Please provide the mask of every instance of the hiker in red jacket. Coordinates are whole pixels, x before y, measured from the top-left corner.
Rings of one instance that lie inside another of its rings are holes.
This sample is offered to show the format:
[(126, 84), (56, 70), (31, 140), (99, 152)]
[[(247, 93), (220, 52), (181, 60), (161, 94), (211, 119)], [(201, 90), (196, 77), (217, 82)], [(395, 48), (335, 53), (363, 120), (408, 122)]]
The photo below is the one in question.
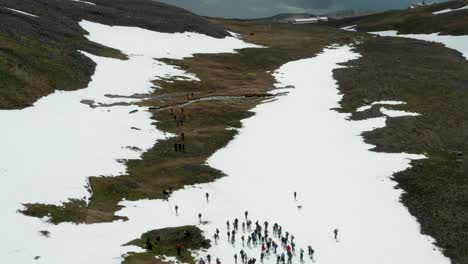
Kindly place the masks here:
[(220, 262), (219, 258), (216, 259), (216, 264), (221, 264), (221, 260)]
[(177, 244), (176, 247), (178, 257), (179, 256), (181, 256), (181, 251), (183, 246), (181, 244)]

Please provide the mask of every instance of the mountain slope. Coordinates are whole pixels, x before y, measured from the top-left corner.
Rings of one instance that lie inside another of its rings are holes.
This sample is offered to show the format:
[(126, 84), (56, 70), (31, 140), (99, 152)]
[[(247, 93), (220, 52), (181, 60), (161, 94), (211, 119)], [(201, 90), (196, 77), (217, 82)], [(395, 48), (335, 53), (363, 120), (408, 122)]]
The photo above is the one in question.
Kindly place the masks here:
[(454, 10), (468, 6), (468, 0), (457, 0), (440, 4), (436, 4), (418, 8), (405, 10), (391, 11), (371, 15), (352, 18), (331, 22), (330, 24), (339, 26), (350, 25), (356, 25), (356, 29), (362, 31), (373, 31), (396, 30), (403, 34), (418, 33), (438, 33), (450, 35), (468, 35), (468, 9), (459, 10), (437, 14), (438, 11), (446, 10), (450, 9)]
[(97, 0), (92, 2), (83, 2), (68, 0), (26, 0), (22, 1), (6, 0), (0, 0), (0, 108), (5, 109), (23, 108), (30, 105), (39, 98), (56, 90), (73, 90), (86, 87), (94, 71), (95, 64), (77, 50), (80, 50), (98, 55), (126, 59), (120, 52), (88, 41), (84, 36), (87, 32), (77, 24), (82, 20), (89, 20), (110, 25), (136, 26), (152, 30), (164, 32), (179, 32), (190, 31), (202, 33), (215, 37), (224, 37), (228, 33), (221, 27), (210, 23), (204, 19), (185, 10), (179, 8), (149, 0), (136, 0), (132, 1), (118, 0)]

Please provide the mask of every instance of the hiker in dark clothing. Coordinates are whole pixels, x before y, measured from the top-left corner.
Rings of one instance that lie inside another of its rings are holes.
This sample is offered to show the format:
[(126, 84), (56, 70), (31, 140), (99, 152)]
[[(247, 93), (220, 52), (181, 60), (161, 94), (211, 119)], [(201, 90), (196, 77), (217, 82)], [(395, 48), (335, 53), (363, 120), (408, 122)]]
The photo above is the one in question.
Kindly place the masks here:
[(179, 209), (178, 205), (175, 205), (175, 210), (177, 216), (178, 214), (178, 207)]
[(313, 259), (314, 251), (313, 249), (309, 244), (308, 249), (308, 254), (311, 259)]
[(245, 233), (245, 222), (242, 222), (242, 229)]
[(152, 250), (153, 248), (152, 244), (151, 243), (149, 236), (146, 241), (146, 249), (148, 250)]
[(287, 253), (288, 257), (288, 264), (292, 264), (292, 255), (291, 251), (288, 251), (288, 255)]
[(230, 240), (230, 236), (232, 234), (228, 231), (227, 230), (228, 241)]
[(303, 263), (304, 261), (304, 250), (302, 249), (300, 249), (300, 262)]
[(208, 264), (212, 263), (211, 262), (211, 255), (208, 254), (207, 257)]
[(236, 253), (235, 255), (234, 253), (234, 259), (236, 264), (237, 264), (237, 258), (238, 258)]
[(198, 214), (199, 220), (200, 224), (202, 221), (201, 220), (202, 214), (200, 213)]
[(206, 200), (208, 203), (209, 199), (209, 194), (207, 191), (205, 195), (206, 196)]
[(226, 223), (228, 231), (230, 228), (230, 224), (229, 219)]
[(297, 200), (297, 192), (294, 192), (294, 199)]
[(333, 234), (334, 232), (334, 238), (336, 241), (337, 243), (338, 241), (338, 234), (339, 230), (338, 229), (334, 229)]
[(245, 219), (248, 219), (248, 213), (247, 209), (244, 213), (245, 217)]
[(260, 256), (260, 260), (262, 263), (265, 255), (264, 252), (261, 252)]
[(279, 264), (281, 259), (281, 258), (278, 254), (276, 263)]

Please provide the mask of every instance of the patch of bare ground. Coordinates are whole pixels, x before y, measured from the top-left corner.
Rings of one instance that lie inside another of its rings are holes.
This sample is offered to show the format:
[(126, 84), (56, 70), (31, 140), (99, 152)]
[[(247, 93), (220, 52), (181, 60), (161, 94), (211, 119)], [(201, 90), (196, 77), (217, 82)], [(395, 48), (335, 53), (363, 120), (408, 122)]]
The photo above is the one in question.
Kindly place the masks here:
[[(202, 232), (198, 227), (192, 226), (180, 226), (182, 227), (167, 228), (149, 231), (141, 235), (141, 237), (126, 244), (127, 245), (134, 245), (145, 249), (148, 251), (141, 253), (129, 253), (124, 259), (123, 264), (157, 264), (164, 263), (164, 257), (174, 257), (183, 263), (195, 263), (195, 260), (189, 251), (209, 248), (211, 242), (204, 237)], [(178, 252), (178, 247), (180, 247), (180, 255)]]

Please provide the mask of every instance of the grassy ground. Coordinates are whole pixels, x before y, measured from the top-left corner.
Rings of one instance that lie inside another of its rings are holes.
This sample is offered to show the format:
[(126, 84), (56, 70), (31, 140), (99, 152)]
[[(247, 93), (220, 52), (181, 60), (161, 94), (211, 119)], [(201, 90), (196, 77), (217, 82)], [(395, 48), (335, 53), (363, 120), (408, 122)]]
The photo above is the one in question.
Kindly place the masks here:
[(450, 8), (454, 9), (466, 6), (468, 5), (468, 0), (456, 0), (439, 4), (413, 9), (405, 10), (391, 11), (365, 16), (330, 22), (331, 25), (343, 26), (346, 25), (357, 25), (357, 30), (369, 32), (372, 31), (395, 30), (405, 34), (414, 33), (439, 33), (450, 35), (468, 35), (468, 10), (463, 10), (436, 15), (433, 15), (433, 12)]
[[(181, 226), (181, 227), (158, 229), (160, 230), (153, 230), (145, 233), (138, 239), (129, 242), (127, 245), (134, 245), (146, 249), (146, 252), (140, 253), (129, 253), (124, 259), (123, 264), (156, 264), (163, 263), (163, 260), (155, 258), (164, 256), (169, 257), (175, 257), (183, 263), (196, 263), (190, 252), (192, 250), (197, 250), (209, 248), (210, 244), (210, 240), (205, 239), (200, 229), (194, 226)], [(177, 253), (177, 245), (181, 245), (182, 247), (180, 256)], [(148, 238), (152, 248), (148, 248), (146, 243)]]
[[(444, 253), (456, 263), (468, 263), (468, 184), (467, 180), (468, 120), (468, 63), (458, 52), (450, 50), (439, 44), (407, 39), (378, 37), (370, 39), (355, 49), (364, 56), (347, 64), (353, 68), (335, 70), (335, 75), (344, 94), (341, 111), (353, 113), (352, 119), (361, 119), (381, 115), (377, 105), (364, 113), (355, 112), (355, 108), (380, 100), (400, 100), (408, 104), (392, 107), (393, 109), (421, 113), (418, 117), (389, 118), (386, 127), (363, 133), (367, 142), (376, 145), (374, 151), (419, 153), (427, 155), (428, 159), (412, 162), (413, 168), (394, 175), (394, 179), (405, 192), (402, 197), (402, 201), (421, 224), (422, 232), (436, 238), (438, 246), (444, 249)], [(463, 156), (456, 156), (459, 151)]]

